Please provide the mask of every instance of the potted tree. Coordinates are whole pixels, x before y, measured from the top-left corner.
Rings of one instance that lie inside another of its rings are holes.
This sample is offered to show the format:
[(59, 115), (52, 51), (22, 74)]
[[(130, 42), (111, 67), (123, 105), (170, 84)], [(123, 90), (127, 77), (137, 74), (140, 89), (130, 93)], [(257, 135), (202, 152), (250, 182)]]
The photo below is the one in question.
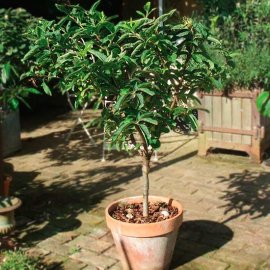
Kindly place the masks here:
[(149, 4), (145, 4), (143, 12), (137, 12), (142, 17), (138, 20), (121, 22), (117, 27), (118, 36), (115, 42), (120, 48), (124, 48), (124, 56), (117, 59), (119, 73), (113, 79), (120, 88), (117, 93), (111, 91), (110, 96), (115, 101), (114, 105), (103, 110), (103, 119), (108, 137), (112, 138), (112, 144), (116, 145), (118, 149), (133, 150), (138, 151), (142, 161), (143, 195), (141, 196), (123, 199), (112, 203), (106, 208), (106, 217), (107, 223), (112, 232), (124, 269), (168, 269), (172, 256), (178, 229), (181, 224), (183, 216), (183, 209), (179, 203), (170, 198), (149, 195), (149, 180), (150, 164), (153, 150), (160, 148), (160, 135), (175, 129), (177, 118), (181, 117), (195, 129), (198, 123), (192, 112), (198, 103), (194, 93), (198, 91), (209, 91), (219, 80), (224, 70), (222, 66), (212, 60), (209, 50), (215, 50), (229, 60), (228, 55), (221, 53), (217, 40), (210, 36), (205, 27), (199, 23), (195, 24), (189, 19), (185, 19), (174, 26), (168, 22), (174, 11), (166, 14), (156, 19), (149, 16), (152, 11)]
[(42, 21), (32, 33), (32, 37), (35, 41), (30, 51), (25, 58), (32, 60), (30, 75), (38, 77), (44, 88), (48, 90), (47, 80), (56, 80), (61, 92), (72, 91), (76, 93), (78, 105), (82, 99), (95, 95), (98, 103), (110, 101), (109, 106), (103, 106), (101, 119), (105, 127), (106, 136), (119, 151), (136, 151), (142, 158), (143, 196), (128, 198), (110, 204), (106, 210), (106, 220), (112, 232), (118, 250), (121, 256), (124, 269), (167, 269), (170, 263), (178, 229), (182, 222), (183, 210), (181, 204), (170, 198), (149, 195), (149, 176), (151, 159), (154, 149), (160, 148), (160, 136), (176, 127), (176, 119), (181, 116), (195, 126), (197, 122), (192, 113), (198, 99), (193, 94), (199, 90), (209, 91), (224, 73), (224, 67), (212, 61), (209, 50), (214, 50), (228, 58), (226, 53), (221, 50), (219, 42), (210, 35), (205, 27), (199, 23), (195, 24), (188, 18), (175, 25), (168, 24), (168, 20), (174, 11), (157, 18), (151, 18), (152, 10), (148, 2), (142, 11), (138, 11), (140, 18), (136, 20), (124, 21), (115, 24), (101, 12), (96, 10), (97, 2), (88, 12), (77, 6), (58, 6), (66, 15), (58, 22)]

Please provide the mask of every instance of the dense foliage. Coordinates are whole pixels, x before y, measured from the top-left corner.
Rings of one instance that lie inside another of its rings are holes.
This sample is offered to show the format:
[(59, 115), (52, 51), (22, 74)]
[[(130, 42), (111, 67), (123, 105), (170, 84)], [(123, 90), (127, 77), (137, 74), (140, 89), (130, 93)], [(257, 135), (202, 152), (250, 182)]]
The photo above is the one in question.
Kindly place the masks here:
[(20, 81), (20, 75), (27, 70), (28, 66), (21, 61), (25, 54), (29, 49), (29, 41), (26, 36), (28, 27), (32, 27), (34, 23), (34, 20), (29, 13), (22, 9), (0, 9), (0, 85), (0, 98), (1, 106), (5, 109), (9, 108), (14, 109), (18, 108), (19, 100), (24, 101), (24, 98), (30, 93), (37, 93), (37, 90), (31, 88), (23, 87)]
[(270, 4), (269, 0), (260, 0), (252, 1), (248, 0), (245, 4), (238, 4), (232, 14), (227, 16), (222, 16), (222, 22), (216, 17), (216, 28), (214, 22), (212, 25), (218, 35), (224, 39), (224, 43), (230, 50), (235, 52), (235, 61), (236, 65), (228, 78), (228, 84), (235, 84), (251, 88), (269, 88), (270, 82), (270, 74), (269, 70), (270, 64)]
[[(168, 132), (176, 126), (176, 119), (181, 116), (196, 126), (196, 120), (192, 113), (197, 100), (194, 94), (198, 91), (209, 91), (214, 87), (220, 87), (222, 77), (226, 72), (227, 61), (231, 61), (229, 56), (221, 50), (219, 41), (213, 38), (202, 24), (196, 23), (189, 19), (185, 19), (177, 24), (171, 25), (168, 21), (175, 11), (172, 11), (156, 19), (151, 17), (152, 11), (148, 2), (144, 7), (143, 12), (138, 11), (139, 19), (127, 21), (122, 21), (116, 24), (102, 12), (96, 10), (98, 2), (88, 11), (78, 6), (57, 6), (65, 15), (59, 22), (42, 20), (37, 28), (30, 33), (34, 43), (31, 49), (25, 56), (25, 60), (31, 61), (31, 70), (23, 77), (33, 77), (40, 83), (47, 94), (51, 94), (50, 84), (54, 85), (64, 93), (70, 92), (76, 96), (76, 105), (80, 106), (86, 101), (95, 99), (97, 107), (106, 100), (112, 102), (107, 106), (103, 106), (102, 117), (106, 133), (111, 142), (117, 149), (138, 150), (143, 158), (143, 171), (145, 179), (145, 199), (148, 195), (148, 181), (149, 163), (154, 149), (160, 147), (160, 137), (162, 133)], [(212, 59), (212, 51), (216, 55), (222, 56), (223, 61), (217, 62)]]
[(234, 53), (235, 68), (230, 71), (225, 82), (225, 87), (237, 86), (250, 88), (251, 89), (256, 88), (269, 89), (270, 83), (270, 73), (269, 69), (270, 65), (270, 2), (267, 0), (258, 0), (236, 1), (228, 0), (224, 1), (216, 0), (209, 0), (204, 2), (204, 17), (205, 21), (211, 29), (212, 33), (222, 40), (227, 49)]
[[(86, 100), (95, 98), (98, 104), (103, 102), (106, 97), (115, 103), (109, 108), (104, 108), (103, 117), (109, 134), (113, 135), (113, 141), (120, 149), (126, 147), (131, 135), (139, 131), (143, 134), (146, 143), (154, 148), (159, 147), (159, 138), (162, 132), (167, 132), (174, 127), (174, 118), (180, 115), (191, 115), (188, 106), (190, 100), (194, 100), (194, 93), (199, 90), (209, 90), (214, 86), (219, 87), (221, 77), (224, 73), (225, 62), (219, 63), (212, 61), (208, 52), (210, 48), (224, 57), (224, 53), (220, 51), (219, 42), (211, 37), (204, 26), (187, 19), (176, 25), (168, 25), (167, 21), (174, 11), (157, 19), (148, 18), (151, 12), (150, 5), (146, 4), (144, 13), (139, 12), (141, 18), (137, 20), (123, 21), (115, 25), (103, 13), (96, 10), (96, 4), (88, 12), (78, 6), (57, 6), (66, 15), (58, 22), (43, 20), (31, 34), (34, 44), (24, 59), (32, 59), (31, 69), (25, 76), (35, 77), (43, 87), (45, 92), (52, 93), (47, 82), (54, 81), (63, 93), (70, 91), (77, 96), (76, 105), (78, 106)], [(163, 20), (163, 28), (159, 25)]]

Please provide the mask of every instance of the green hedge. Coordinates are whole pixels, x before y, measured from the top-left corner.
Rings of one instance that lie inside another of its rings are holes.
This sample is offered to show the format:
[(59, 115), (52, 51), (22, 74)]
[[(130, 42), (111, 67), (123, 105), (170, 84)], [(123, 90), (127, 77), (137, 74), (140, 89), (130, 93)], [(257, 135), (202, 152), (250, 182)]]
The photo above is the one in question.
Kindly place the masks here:
[(256, 0), (238, 1), (226, 0), (222, 1), (218, 0), (209, 0), (204, 2), (204, 6), (203, 19), (210, 28), (213, 34), (224, 43), (225, 47), (232, 53), (235, 62), (235, 66), (227, 75), (224, 87), (240, 86), (241, 87), (269, 89), (270, 79), (270, 4), (270, 0)]
[(5, 109), (16, 109), (21, 101), (25, 102), (25, 97), (30, 93), (38, 93), (36, 89), (24, 87), (20, 79), (21, 74), (29, 68), (27, 63), (23, 63), (22, 60), (27, 51), (29, 50), (30, 42), (26, 34), (31, 27), (36, 23), (37, 19), (33, 17), (26, 11), (23, 9), (20, 8), (16, 9), (0, 9), (0, 85), (0, 105)]

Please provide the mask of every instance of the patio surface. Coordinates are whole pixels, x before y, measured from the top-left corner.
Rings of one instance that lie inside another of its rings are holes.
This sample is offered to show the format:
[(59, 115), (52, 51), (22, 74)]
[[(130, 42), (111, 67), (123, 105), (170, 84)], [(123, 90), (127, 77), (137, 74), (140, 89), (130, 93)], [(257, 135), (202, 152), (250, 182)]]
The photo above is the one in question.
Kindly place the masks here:
[[(74, 119), (73, 113), (54, 115), (34, 115), (22, 124), (23, 149), (15, 155), (5, 159), (6, 166), (11, 172), (14, 179), (12, 187), (13, 194), (21, 198), (24, 204), (16, 211), (17, 230), (12, 234), (32, 256), (37, 256), (47, 265), (45, 269), (77, 270), (108, 269), (112, 270), (121, 269), (111, 236), (104, 221), (104, 209), (111, 200), (142, 194), (140, 161), (139, 157), (112, 152), (107, 156), (107, 162), (101, 162), (102, 150), (101, 138), (96, 138), (99, 146), (93, 147), (83, 132), (74, 134), (69, 142), (64, 141)], [(197, 145), (196, 137), (170, 133), (162, 138), (163, 145), (158, 154), (160, 159), (152, 164), (151, 181), (150, 186), (151, 194), (172, 197), (180, 201), (185, 209), (184, 220), (177, 241), (171, 269), (191, 270), (221, 270), (270, 269), (270, 169), (261, 165), (252, 165), (248, 157), (236, 155), (212, 154), (205, 158), (201, 158), (196, 155)], [(95, 114), (90, 110), (86, 115), (91, 116)]]

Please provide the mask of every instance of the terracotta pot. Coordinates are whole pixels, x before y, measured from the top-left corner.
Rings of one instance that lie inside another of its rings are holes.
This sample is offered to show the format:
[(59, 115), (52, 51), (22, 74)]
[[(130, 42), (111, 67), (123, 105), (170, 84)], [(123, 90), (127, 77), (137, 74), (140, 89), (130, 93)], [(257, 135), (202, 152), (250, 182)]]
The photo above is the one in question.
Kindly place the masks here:
[(160, 201), (165, 202), (178, 208), (178, 215), (170, 219), (155, 223), (145, 224), (137, 224), (122, 222), (112, 218), (110, 214), (117, 206), (119, 202), (129, 203), (142, 202), (142, 196), (137, 197), (132, 197), (119, 200), (109, 205), (106, 209), (106, 217), (107, 225), (111, 230), (122, 264), (124, 270), (165, 270), (169, 268), (173, 253), (179, 228), (182, 222), (183, 216), (183, 210), (181, 204), (174, 200), (163, 197), (155, 196), (149, 196), (149, 202), (155, 202)]
[(15, 197), (8, 197), (6, 198), (0, 197), (0, 234), (6, 234), (9, 232), (15, 227), (14, 210), (18, 208), (21, 204), (21, 200)]
[(3, 186), (3, 197), (7, 197), (9, 196), (10, 186), (12, 179), (13, 178), (9, 175), (5, 175), (4, 177)]

